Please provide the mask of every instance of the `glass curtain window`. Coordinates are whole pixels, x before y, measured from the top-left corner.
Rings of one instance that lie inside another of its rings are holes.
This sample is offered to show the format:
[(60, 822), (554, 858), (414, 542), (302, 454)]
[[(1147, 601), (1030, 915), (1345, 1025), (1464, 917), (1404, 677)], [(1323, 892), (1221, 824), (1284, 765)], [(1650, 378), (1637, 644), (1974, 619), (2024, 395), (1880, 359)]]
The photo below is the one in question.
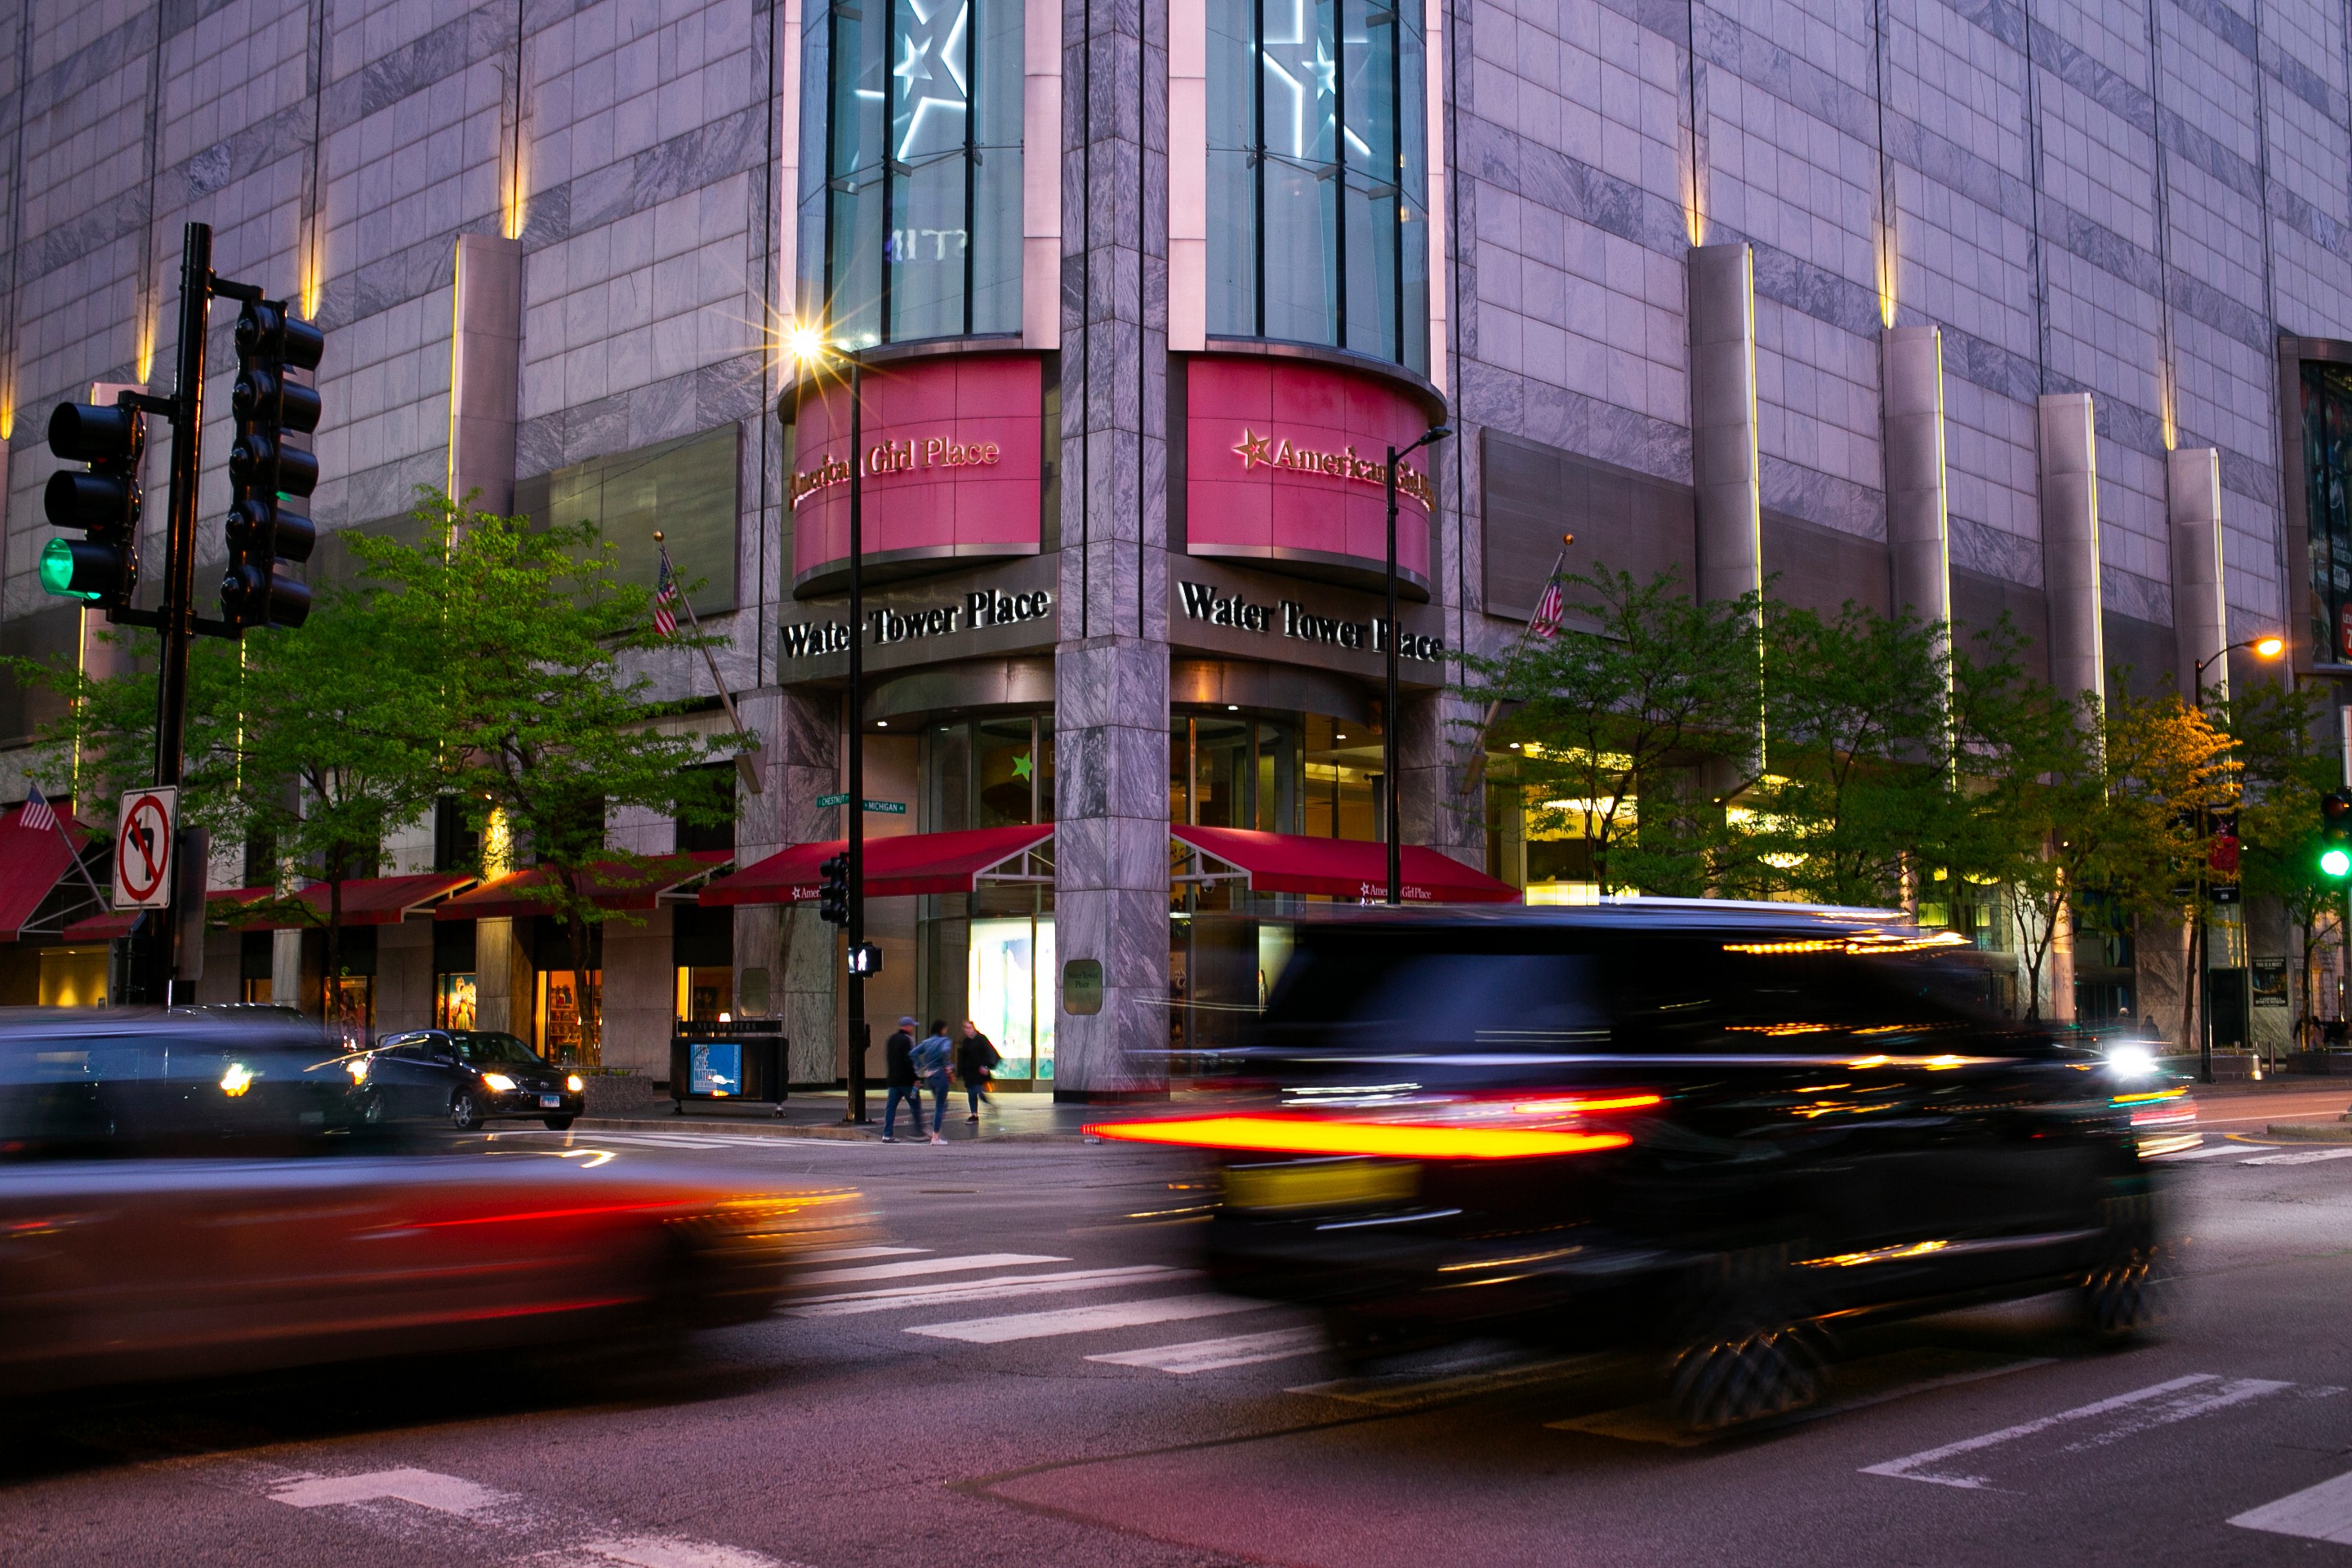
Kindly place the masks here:
[(835, 341), (858, 345), (1020, 330), (1022, 227), (1023, 0), (839, 0), (812, 10), (805, 55), (808, 81), (825, 83), (817, 142), (824, 150), (821, 188), (804, 191), (802, 216), (816, 299), (803, 299), (803, 312), (829, 320)]
[(2320, 663), (2352, 664), (2352, 373), (2341, 367), (2305, 363), (2303, 374), (2311, 626), (2311, 647)]
[(1217, 335), (1284, 339), (1349, 349), (1426, 373), (1428, 362), (1425, 68), (1420, 15), (1411, 6), (1390, 10), (1370, 0), (1212, 0), (1208, 44), (1209, 330)]

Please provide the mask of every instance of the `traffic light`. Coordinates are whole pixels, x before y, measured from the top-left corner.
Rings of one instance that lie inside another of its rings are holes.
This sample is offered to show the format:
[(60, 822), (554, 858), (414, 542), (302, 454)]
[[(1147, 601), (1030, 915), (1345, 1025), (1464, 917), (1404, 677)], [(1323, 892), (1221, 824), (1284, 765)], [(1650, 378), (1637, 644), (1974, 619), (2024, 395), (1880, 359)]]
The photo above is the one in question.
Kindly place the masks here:
[(45, 510), (53, 526), (86, 531), (85, 541), (50, 540), (42, 550), (37, 574), (45, 592), (116, 608), (129, 607), (138, 579), (137, 537), (142, 504), (139, 468), (145, 443), (144, 417), (135, 408), (70, 403), (58, 405), (51, 416), (47, 440), (53, 453), (63, 460), (89, 465), (86, 468), (59, 470), (51, 477), (45, 492)]
[(2352, 875), (2352, 791), (2336, 791), (2322, 795), (2320, 803), (2320, 829), (2321, 849), (2318, 868), (2327, 877), (2339, 880)]
[(847, 858), (845, 854), (828, 858), (821, 867), (823, 880), (820, 893), (819, 909), (820, 919), (829, 924), (846, 925), (848, 918)]
[(308, 498), (316, 487), (320, 469), (312, 453), (285, 443), (286, 433), (311, 434), (320, 422), (321, 403), (317, 390), (289, 379), (289, 371), (315, 371), (323, 353), (323, 332), (291, 317), (284, 301), (253, 300), (245, 304), (234, 334), (239, 371), (231, 399), (235, 435), (228, 465), (234, 500), (225, 527), (229, 565), (222, 585), (223, 620), (239, 630), (268, 625), (299, 626), (308, 616), (310, 594), (306, 585), (281, 574), (281, 567), (310, 559), (317, 532), (310, 516), (284, 510), (284, 500)]

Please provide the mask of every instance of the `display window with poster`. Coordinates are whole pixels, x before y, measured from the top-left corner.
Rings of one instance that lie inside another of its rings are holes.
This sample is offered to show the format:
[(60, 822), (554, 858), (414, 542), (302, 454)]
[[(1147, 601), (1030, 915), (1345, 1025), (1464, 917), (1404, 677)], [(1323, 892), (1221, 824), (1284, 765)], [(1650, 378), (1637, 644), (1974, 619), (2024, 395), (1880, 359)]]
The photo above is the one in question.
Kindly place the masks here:
[(567, 969), (540, 971), (537, 975), (539, 1036), (541, 1055), (552, 1061), (593, 1064), (593, 1048), (592, 1041), (601, 1023), (601, 969), (581, 973)]
[(478, 977), (474, 973), (443, 973), (436, 975), (435, 1026), (443, 1028), (469, 1029), (477, 1026), (478, 993)]

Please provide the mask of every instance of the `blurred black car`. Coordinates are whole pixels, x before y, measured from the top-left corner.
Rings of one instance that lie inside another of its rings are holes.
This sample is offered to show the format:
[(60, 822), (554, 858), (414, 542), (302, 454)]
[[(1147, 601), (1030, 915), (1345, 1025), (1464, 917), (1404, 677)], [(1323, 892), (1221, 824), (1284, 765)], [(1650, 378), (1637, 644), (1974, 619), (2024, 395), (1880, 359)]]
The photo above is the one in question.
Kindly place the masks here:
[(542, 1060), (519, 1037), (499, 1031), (434, 1029), (391, 1035), (354, 1058), (362, 1113), (370, 1121), (411, 1121), (446, 1118), (458, 1130), (472, 1131), (489, 1120), (536, 1119), (552, 1130), (567, 1129), (584, 1108), (584, 1080), (577, 1074)]
[(1956, 940), (1869, 913), (1706, 900), (1482, 914), (1436, 910), (1307, 922), (1254, 1037), (1228, 1063), (1240, 1093), (1212, 1113), (1096, 1126), (1100, 1135), (1214, 1151), (1222, 1196), (1202, 1235), (1208, 1270), (1228, 1290), (1319, 1307), (1344, 1356), (1475, 1335), (1576, 1348), (1664, 1350), (1677, 1413), (1694, 1427), (1722, 1426), (1793, 1409), (1816, 1398), (1829, 1330), (1876, 1318), (2070, 1289), (2097, 1335), (2127, 1338), (2151, 1322), (2150, 1282), (2162, 1243), (2148, 1152), (2193, 1142), (2194, 1106), (2143, 1057), (2137, 1073), (1995, 1017), (1979, 1003), (1986, 978), (1950, 950)]
[(641, 1343), (645, 1335), (750, 1321), (771, 1311), (806, 1251), (863, 1238), (866, 1219), (855, 1192), (774, 1184), (670, 1164), (661, 1156), (597, 1149), (418, 1153), (394, 1131), (366, 1122), (349, 1058), (304, 1021), (273, 1026), (152, 1011), (0, 1010), (0, 1399), (123, 1380), (212, 1374), (429, 1351), (528, 1352), (565, 1342)]

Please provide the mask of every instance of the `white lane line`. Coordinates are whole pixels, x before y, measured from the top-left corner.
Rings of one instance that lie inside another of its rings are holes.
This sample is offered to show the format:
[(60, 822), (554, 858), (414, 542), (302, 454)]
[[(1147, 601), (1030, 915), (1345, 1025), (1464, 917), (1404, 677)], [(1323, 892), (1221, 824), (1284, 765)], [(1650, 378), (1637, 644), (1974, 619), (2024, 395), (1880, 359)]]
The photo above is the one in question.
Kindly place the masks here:
[(586, 1542), (572, 1550), (591, 1554), (598, 1568), (607, 1563), (625, 1564), (631, 1568), (798, 1568), (752, 1551), (709, 1542), (668, 1537), (643, 1536)]
[(2189, 1394), (2158, 1405), (2139, 1406), (2097, 1435), (2066, 1445), (2065, 1452), (2080, 1452), (2104, 1447), (2160, 1426), (2168, 1425), (2274, 1394), (2294, 1386), (2291, 1382), (2257, 1379), (2240, 1379), (2222, 1383), (2217, 1390)]
[(2352, 1157), (2352, 1146), (2264, 1156), (2242, 1162), (2244, 1165), (2298, 1165)]
[(1162, 1298), (1040, 1311), (912, 1327), (905, 1331), (918, 1335), (988, 1344), (1081, 1333), (1264, 1310), (1266, 1303), (1217, 1295), (1196, 1295)]
[(2229, 1519), (2227, 1522), (2237, 1527), (2352, 1545), (2352, 1473), (2318, 1484)]
[(1071, 1261), (1064, 1256), (1010, 1253), (991, 1253), (954, 1257), (921, 1258), (910, 1261), (822, 1270), (800, 1277), (799, 1283), (813, 1285), (878, 1280), (931, 1274), (1046, 1264)]
[(269, 1493), (271, 1500), (297, 1508), (306, 1509), (390, 1500), (403, 1500), (434, 1511), (468, 1518), (516, 1501), (514, 1496), (456, 1477), (409, 1467), (340, 1477), (306, 1478), (281, 1484)]
[(2105, 1415), (2189, 1388), (2221, 1382), (2217, 1374), (2190, 1374), (1986, 1434), (1861, 1468), (1861, 1473), (1916, 1480), (1969, 1489), (1981, 1489), (1991, 1486), (1988, 1478), (1926, 1472), (1922, 1467), (2028, 1436), (2063, 1424)]
[(884, 1245), (872, 1245), (823, 1249), (804, 1254), (803, 1261), (812, 1264), (831, 1264), (875, 1258), (916, 1256), (931, 1252), (930, 1248)]
[(1186, 1277), (1192, 1272), (1155, 1265), (1069, 1271), (980, 1281), (953, 1282), (853, 1292), (814, 1299), (788, 1309), (788, 1315), (823, 1318), (1034, 1295), (1094, 1290), (1148, 1280), (1155, 1283)]
[(1317, 1353), (1326, 1343), (1319, 1329), (1295, 1328), (1088, 1356), (1089, 1362), (1144, 1368), (1182, 1375), (1282, 1360)]
[(2150, 1162), (2189, 1161), (2244, 1152), (2249, 1149), (2264, 1145), (2223, 1142), (2158, 1155), (2146, 1157)]

